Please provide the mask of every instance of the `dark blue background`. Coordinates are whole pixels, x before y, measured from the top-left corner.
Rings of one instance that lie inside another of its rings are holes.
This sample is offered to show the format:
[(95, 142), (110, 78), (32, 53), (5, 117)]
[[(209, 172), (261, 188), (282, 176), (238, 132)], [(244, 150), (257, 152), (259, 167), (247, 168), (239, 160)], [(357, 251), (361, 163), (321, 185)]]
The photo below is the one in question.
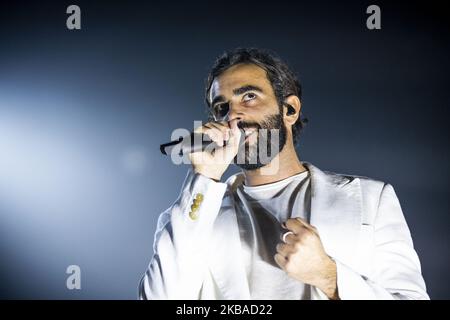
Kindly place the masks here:
[[(193, 120), (206, 120), (203, 92), (204, 79), (215, 57), (225, 50), (240, 46), (255, 46), (274, 50), (297, 71), (304, 86), (303, 111), (310, 121), (302, 136), (298, 151), (301, 158), (325, 170), (368, 176), (392, 183), (400, 200), (422, 263), (423, 272), (431, 298), (449, 298), (449, 176), (448, 121), (450, 96), (448, 87), (449, 23), (443, 4), (439, 2), (376, 1), (382, 12), (382, 30), (370, 31), (366, 27), (368, 1), (352, 2), (317, 1), (310, 3), (227, 1), (184, 3), (165, 1), (75, 1), (82, 9), (82, 31), (69, 31), (66, 27), (68, 1), (5, 1), (0, 5), (0, 298), (136, 299), (137, 284), (151, 257), (153, 236), (158, 215), (176, 199), (187, 168), (173, 165), (159, 153), (159, 144), (168, 141), (174, 128), (192, 129)], [(82, 273), (81, 290), (67, 290), (65, 269), (72, 264), (80, 265)]]

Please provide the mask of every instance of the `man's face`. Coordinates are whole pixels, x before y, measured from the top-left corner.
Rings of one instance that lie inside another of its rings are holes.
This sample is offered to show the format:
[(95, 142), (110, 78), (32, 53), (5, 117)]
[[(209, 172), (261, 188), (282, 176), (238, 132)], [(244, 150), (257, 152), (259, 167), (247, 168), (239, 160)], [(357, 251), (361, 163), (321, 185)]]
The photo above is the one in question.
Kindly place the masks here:
[[(238, 64), (228, 69), (213, 81), (210, 91), (209, 100), (217, 121), (224, 120), (240, 119), (238, 126), (245, 131), (245, 157), (240, 161), (239, 155), (234, 159), (237, 165), (246, 170), (253, 170), (264, 166), (280, 152), (286, 143), (286, 129), (283, 122), (282, 110), (279, 106), (272, 87), (267, 77), (265, 70), (253, 64)], [(261, 151), (265, 153), (263, 162)]]

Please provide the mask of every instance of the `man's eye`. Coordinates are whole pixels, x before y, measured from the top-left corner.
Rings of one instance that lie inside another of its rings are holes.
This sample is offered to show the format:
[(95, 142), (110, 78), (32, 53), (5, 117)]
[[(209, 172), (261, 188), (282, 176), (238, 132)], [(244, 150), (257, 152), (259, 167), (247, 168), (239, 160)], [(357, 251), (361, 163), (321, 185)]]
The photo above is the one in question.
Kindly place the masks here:
[(256, 94), (252, 93), (248, 93), (243, 96), (243, 101), (249, 101), (255, 99), (257, 97)]

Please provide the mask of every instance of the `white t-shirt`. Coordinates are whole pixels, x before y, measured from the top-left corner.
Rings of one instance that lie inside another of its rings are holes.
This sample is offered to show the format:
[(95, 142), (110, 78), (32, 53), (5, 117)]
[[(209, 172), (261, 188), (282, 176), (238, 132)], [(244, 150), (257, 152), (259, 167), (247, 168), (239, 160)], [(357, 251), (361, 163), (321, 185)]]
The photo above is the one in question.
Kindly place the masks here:
[[(290, 218), (299, 217), (309, 222), (311, 193), (310, 192), (310, 176), (308, 170), (275, 183), (253, 187), (244, 185), (239, 186), (249, 205), (244, 208), (250, 216), (249, 225), (240, 225), (241, 238), (246, 264), (247, 272), (249, 276), (250, 294), (252, 299), (268, 299), (279, 300), (286, 299), (291, 300), (310, 299), (310, 287), (288, 276), (276, 263), (274, 259), (277, 244), (282, 242), (279, 236), (287, 231), (281, 227), (281, 223)], [(246, 242), (245, 229), (252, 230), (253, 235), (246, 238), (255, 240)]]

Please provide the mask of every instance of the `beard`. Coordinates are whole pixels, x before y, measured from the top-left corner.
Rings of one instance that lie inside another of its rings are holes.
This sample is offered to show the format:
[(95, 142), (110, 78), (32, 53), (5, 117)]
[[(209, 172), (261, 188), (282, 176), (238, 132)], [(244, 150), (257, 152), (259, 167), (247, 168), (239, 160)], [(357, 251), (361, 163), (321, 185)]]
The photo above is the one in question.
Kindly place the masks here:
[(276, 114), (266, 117), (261, 123), (255, 122), (241, 122), (237, 125), (240, 129), (255, 128), (257, 129), (257, 142), (250, 144), (248, 140), (240, 146), (238, 153), (235, 157), (233, 163), (246, 171), (258, 169), (270, 163), (272, 159), (279, 154), (285, 145), (287, 139), (286, 128), (283, 122), (283, 115), (281, 107), (280, 112)]

